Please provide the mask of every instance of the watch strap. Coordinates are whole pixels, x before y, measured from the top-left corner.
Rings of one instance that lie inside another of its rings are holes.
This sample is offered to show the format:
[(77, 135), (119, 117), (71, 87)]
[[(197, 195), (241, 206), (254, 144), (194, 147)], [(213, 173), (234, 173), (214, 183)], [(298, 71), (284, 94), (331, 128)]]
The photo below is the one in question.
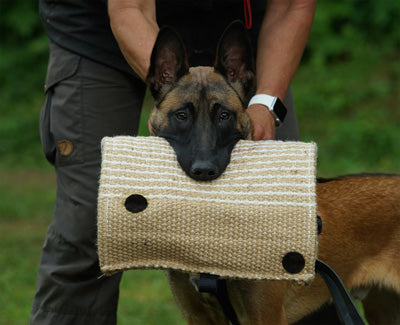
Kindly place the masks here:
[(260, 104), (267, 107), (270, 112), (271, 112), (275, 119), (275, 122), (277, 126), (281, 125), (285, 118), (287, 111), (286, 107), (284, 105), (280, 100), (278, 97), (272, 96), (265, 94), (258, 94), (254, 96), (253, 96), (250, 101), (248, 106), (250, 106), (254, 104)]

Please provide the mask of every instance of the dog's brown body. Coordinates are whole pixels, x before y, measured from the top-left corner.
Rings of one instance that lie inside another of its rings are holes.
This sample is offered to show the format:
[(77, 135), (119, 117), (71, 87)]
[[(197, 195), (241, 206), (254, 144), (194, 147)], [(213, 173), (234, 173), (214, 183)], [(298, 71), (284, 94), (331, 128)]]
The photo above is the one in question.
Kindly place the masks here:
[[(156, 106), (151, 115), (150, 124), (154, 134), (165, 137), (175, 149), (182, 168), (192, 177), (198, 180), (211, 180), (219, 176), (229, 162), (230, 153), (235, 143), (241, 138), (251, 138), (251, 127), (244, 109), (254, 83), (254, 70), (244, 32), (238, 24), (233, 24), (225, 33), (220, 43), (214, 68), (208, 67), (188, 68), (183, 47), (176, 35), (170, 30), (162, 30), (153, 51), (148, 83), (156, 102)], [(365, 175), (345, 177), (319, 182), (317, 186), (318, 215), (322, 218), (322, 232), (319, 238), (319, 258), (334, 268), (348, 288), (358, 295), (362, 294), (366, 316), (370, 324), (400, 324), (400, 177), (385, 175)], [(227, 280), (230, 299), (241, 324), (282, 324), (293, 323), (314, 312), (330, 300), (329, 291), (319, 275), (310, 286), (300, 286), (289, 282), (271, 281)], [(193, 275), (172, 271), (167, 274), (174, 296), (188, 324), (228, 324), (226, 319), (217, 301), (211, 295), (198, 293), (193, 285)]]

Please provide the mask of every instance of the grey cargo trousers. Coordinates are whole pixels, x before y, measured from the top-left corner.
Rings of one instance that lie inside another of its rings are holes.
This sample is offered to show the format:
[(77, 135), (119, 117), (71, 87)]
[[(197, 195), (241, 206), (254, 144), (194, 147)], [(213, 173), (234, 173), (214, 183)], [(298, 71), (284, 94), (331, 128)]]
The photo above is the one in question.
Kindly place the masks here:
[[(65, 50), (51, 43), (50, 48), (50, 57), (46, 82), (46, 100), (42, 109), (40, 120), (40, 130), (43, 149), (47, 159), (54, 165), (57, 178), (57, 194), (53, 219), (49, 227), (43, 248), (38, 273), (36, 289), (30, 321), (31, 325), (63, 324), (78, 325), (91, 325), (116, 324), (116, 314), (121, 274), (101, 278), (96, 247), (96, 210), (98, 183), (101, 159), (100, 142), (104, 136), (127, 135), (136, 135), (145, 89), (143, 82), (130, 77), (118, 71)], [(283, 126), (277, 130), (277, 138), (294, 140), (298, 138), (298, 131), (291, 91), (284, 102), (290, 110)]]
[(67, 51), (51, 43), (50, 48), (50, 57), (46, 82), (46, 100), (42, 109), (40, 121), (41, 138), (44, 152), (48, 160), (54, 164), (57, 178), (57, 193), (53, 219), (49, 227), (42, 251), (30, 324), (40, 325), (53, 324), (89, 325), (102, 324), (115, 324), (120, 275), (109, 277), (101, 277), (96, 248), (96, 205), (101, 156), (100, 151), (100, 141), (104, 136), (127, 135), (136, 135), (145, 89), (143, 82), (112, 69)]

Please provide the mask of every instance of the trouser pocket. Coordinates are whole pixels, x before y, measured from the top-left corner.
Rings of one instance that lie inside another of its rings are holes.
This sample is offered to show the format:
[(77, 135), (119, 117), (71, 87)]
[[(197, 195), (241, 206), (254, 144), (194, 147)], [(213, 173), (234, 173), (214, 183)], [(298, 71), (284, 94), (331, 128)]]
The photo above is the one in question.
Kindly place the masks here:
[(53, 124), (56, 119), (62, 127), (66, 123), (64, 119), (58, 117), (61, 111), (69, 109), (68, 104), (68, 97), (69, 93), (60, 92), (61, 85), (74, 76), (78, 69), (80, 61), (80, 56), (65, 50), (50, 41), (49, 46), (50, 54), (46, 78), (45, 93), (45, 101), (40, 114), (40, 134), (43, 151), (46, 158), (51, 164), (55, 165), (57, 161), (60, 152), (66, 156), (71, 154), (71, 145), (58, 137), (58, 132), (59, 126)]
[(44, 104), (41, 110), (40, 117), (40, 135), (43, 151), (46, 158), (53, 166), (55, 162), (56, 152), (56, 148), (54, 138), (50, 131), (50, 125), (51, 103), (53, 94), (53, 90), (51, 89), (46, 92), (46, 96)]

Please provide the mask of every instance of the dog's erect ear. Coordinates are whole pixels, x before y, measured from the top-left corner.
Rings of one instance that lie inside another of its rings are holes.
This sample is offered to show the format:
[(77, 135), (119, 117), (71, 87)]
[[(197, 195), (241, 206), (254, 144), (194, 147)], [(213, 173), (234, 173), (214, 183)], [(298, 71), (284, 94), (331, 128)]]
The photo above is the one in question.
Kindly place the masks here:
[(217, 55), (214, 67), (215, 71), (221, 74), (236, 88), (238, 82), (243, 88), (244, 93), (240, 91), (246, 98), (253, 89), (255, 85), (255, 74), (254, 61), (250, 41), (247, 36), (245, 27), (241, 21), (234, 21), (225, 30), (219, 42), (217, 50)]
[(179, 78), (186, 74), (189, 70), (186, 53), (183, 43), (178, 34), (171, 27), (164, 27), (159, 32), (151, 55), (151, 59), (149, 71), (146, 81), (149, 88), (155, 100), (159, 100), (175, 83)]

